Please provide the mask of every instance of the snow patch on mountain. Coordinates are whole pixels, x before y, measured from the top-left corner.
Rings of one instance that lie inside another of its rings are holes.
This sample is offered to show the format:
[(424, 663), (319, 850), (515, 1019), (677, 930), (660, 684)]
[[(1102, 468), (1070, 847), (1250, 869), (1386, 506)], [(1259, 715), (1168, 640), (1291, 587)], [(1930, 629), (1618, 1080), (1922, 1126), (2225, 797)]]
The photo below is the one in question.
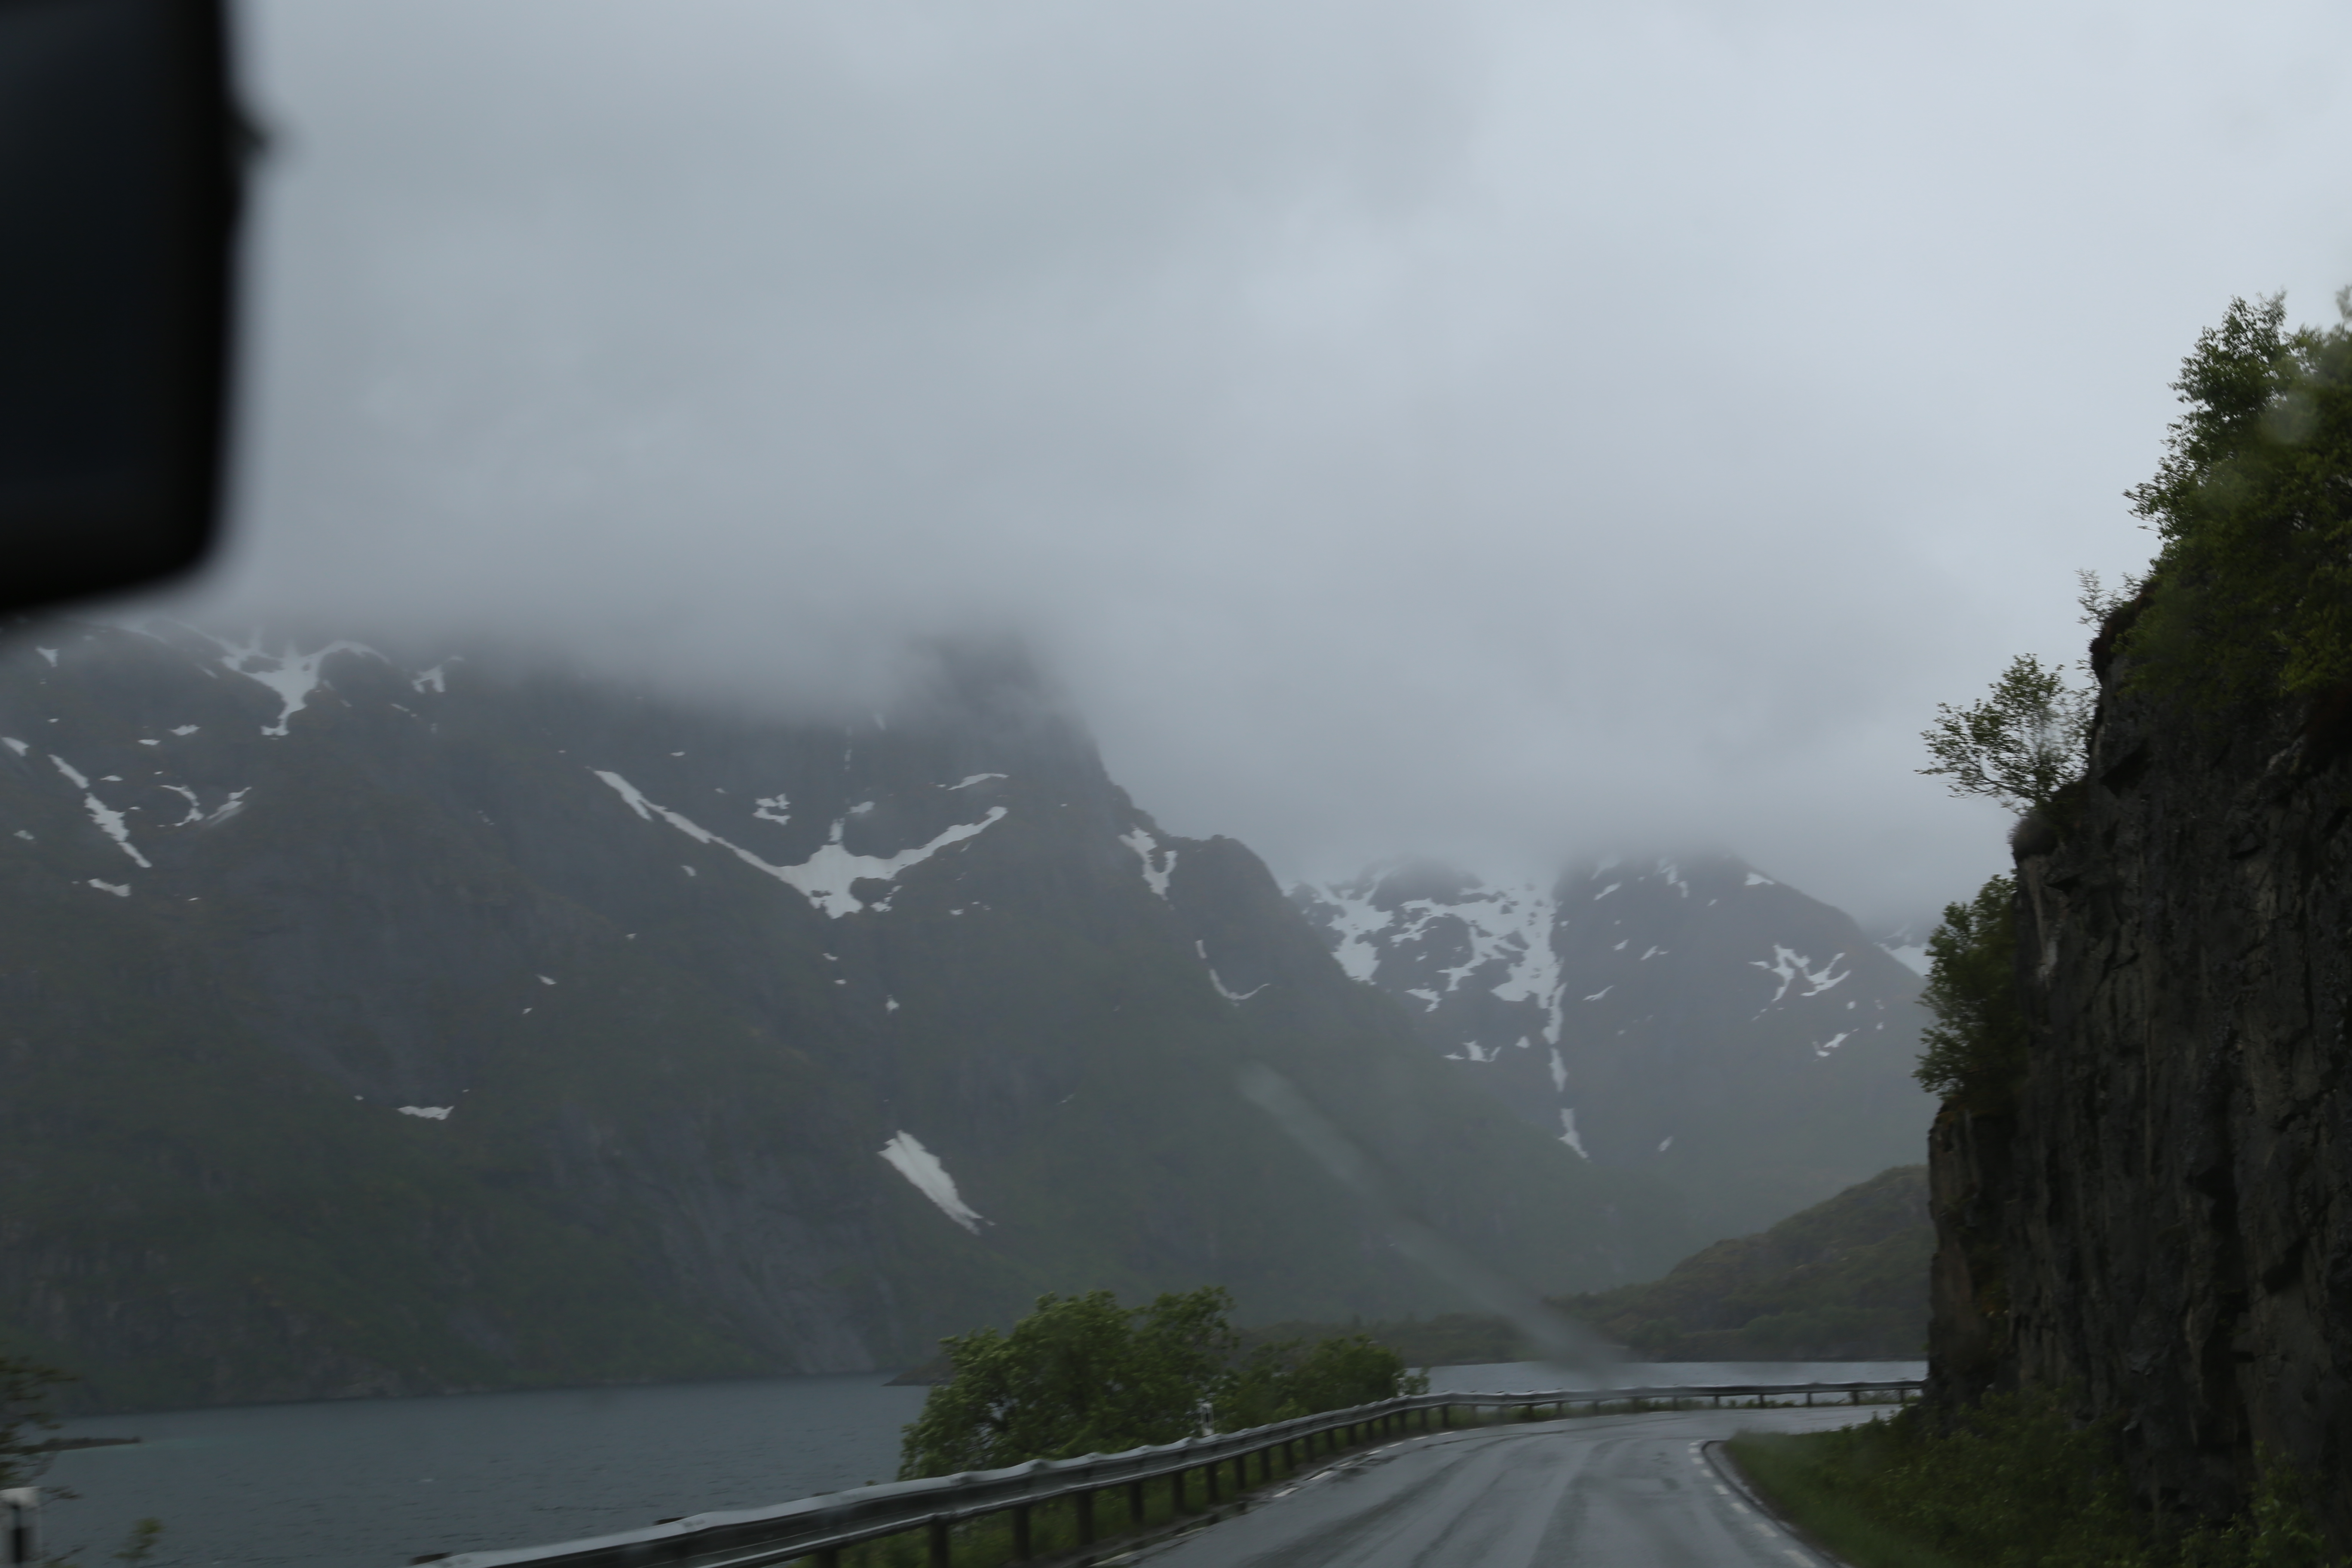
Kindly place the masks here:
[(1834, 973), (1838, 963), (1847, 956), (1841, 951), (1814, 971), (1810, 957), (1775, 942), (1773, 959), (1748, 961), (1752, 966), (1763, 969), (1780, 978), (1780, 987), (1767, 1007), (1779, 1004), (1800, 980), (1806, 982), (1811, 988), (1798, 994), (1801, 998), (1817, 995), (1835, 987), (1852, 975), (1851, 966), (1843, 973)]
[[(1139, 825), (1117, 841), (1136, 852), (1142, 864), (1142, 876), (1149, 889), (1165, 901), (1169, 898), (1169, 883), (1177, 857), (1177, 850), (1160, 847), (1148, 831)], [(1165, 857), (1159, 864), (1155, 865), (1155, 857)]]
[(288, 734), (290, 718), (302, 709), (322, 681), (321, 669), (325, 660), (338, 652), (355, 652), (390, 663), (379, 651), (355, 642), (339, 639), (310, 654), (299, 654), (289, 642), (281, 653), (270, 653), (257, 635), (243, 645), (208, 637), (222, 651), (220, 665), (273, 690), (281, 700), (282, 710), (277, 722), (261, 729), (264, 735), (282, 737)]
[(1585, 1149), (1577, 1128), (1573, 1109), (1561, 1109), (1559, 1114), (1562, 1130), (1558, 1141), (1572, 1149), (1580, 1157), (1590, 1161), (1590, 1157)]
[(90, 789), (90, 781), (61, 758), (52, 754), (49, 759), (60, 773), (84, 792), (82, 804), (95, 824), (142, 868), (152, 868), (150, 860), (131, 842), (124, 814), (104, 805)]
[(1220, 995), (1230, 1003), (1237, 1005), (1249, 999), (1266, 988), (1267, 983), (1264, 982), (1247, 992), (1236, 993), (1224, 985), (1213, 965), (1208, 971), (1213, 984)]
[(899, 1130), (879, 1152), (879, 1155), (948, 1217), (969, 1233), (976, 1235), (982, 1225), (991, 1223), (961, 1200), (953, 1178), (946, 1172), (941, 1162), (912, 1134)]
[(650, 800), (622, 776), (609, 771), (591, 769), (592, 773), (611, 788), (644, 820), (661, 820), (698, 842), (727, 851), (749, 866), (800, 891), (823, 913), (836, 919), (867, 907), (854, 890), (856, 883), (866, 880), (893, 881), (898, 873), (927, 859), (942, 848), (977, 835), (1008, 815), (1006, 807), (992, 807), (980, 822), (951, 826), (928, 842), (883, 858), (851, 853), (841, 843), (846, 818), (835, 820), (827, 841), (806, 860), (793, 866), (777, 866), (700, 826), (685, 816)]

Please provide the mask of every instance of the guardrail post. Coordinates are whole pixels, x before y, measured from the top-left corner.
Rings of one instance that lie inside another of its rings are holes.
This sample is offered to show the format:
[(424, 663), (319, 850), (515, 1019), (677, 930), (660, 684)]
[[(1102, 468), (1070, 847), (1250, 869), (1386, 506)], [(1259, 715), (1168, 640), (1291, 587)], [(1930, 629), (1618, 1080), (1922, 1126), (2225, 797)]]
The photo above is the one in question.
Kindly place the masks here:
[(840, 1568), (841, 1561), (840, 1547), (828, 1547), (820, 1550), (814, 1558), (817, 1568)]
[(1812, 1393), (1809, 1388), (1805, 1394), (1804, 1403), (1806, 1407), (1811, 1407), (1813, 1404)]
[(928, 1522), (927, 1533), (929, 1568), (952, 1568), (949, 1521), (942, 1516), (933, 1516)]
[(1144, 1482), (1139, 1480), (1129, 1482), (1126, 1487), (1128, 1517), (1130, 1529), (1139, 1529), (1143, 1525), (1146, 1509)]
[(1186, 1496), (1185, 1471), (1180, 1468), (1171, 1473), (1171, 1513), (1179, 1517), (1190, 1510)]
[(7, 1562), (12, 1564), (31, 1564), (40, 1561), (39, 1529), (40, 1489), (32, 1487), (0, 1489), (0, 1506), (5, 1509)]
[(1213, 1508), (1220, 1498), (1220, 1472), (1221, 1467), (1217, 1461), (1212, 1460), (1201, 1466), (1203, 1481), (1204, 1502)]
[(1092, 1544), (1097, 1534), (1094, 1510), (1095, 1491), (1090, 1489), (1077, 1492), (1073, 1499), (1076, 1531), (1079, 1545)]
[(1032, 1521), (1031, 1507), (1028, 1503), (1016, 1504), (1010, 1511), (1012, 1518), (1012, 1553), (1014, 1561), (1027, 1561), (1032, 1555)]

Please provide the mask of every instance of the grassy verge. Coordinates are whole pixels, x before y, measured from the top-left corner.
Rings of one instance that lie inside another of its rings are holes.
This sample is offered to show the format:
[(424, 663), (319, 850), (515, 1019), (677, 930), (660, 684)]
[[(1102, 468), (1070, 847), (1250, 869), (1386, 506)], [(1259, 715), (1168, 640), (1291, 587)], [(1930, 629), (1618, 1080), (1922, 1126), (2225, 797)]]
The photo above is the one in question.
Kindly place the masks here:
[(1948, 1432), (1931, 1432), (1917, 1409), (1842, 1430), (1799, 1435), (1744, 1433), (1728, 1444), (1733, 1459), (1775, 1508), (1855, 1568), (2319, 1568), (2342, 1561), (2327, 1552), (2300, 1500), (2302, 1481), (2284, 1468), (2268, 1465), (2247, 1518), (2182, 1532), (2163, 1528), (2133, 1507), (2105, 1426), (2075, 1424), (2055, 1395), (1990, 1399)]

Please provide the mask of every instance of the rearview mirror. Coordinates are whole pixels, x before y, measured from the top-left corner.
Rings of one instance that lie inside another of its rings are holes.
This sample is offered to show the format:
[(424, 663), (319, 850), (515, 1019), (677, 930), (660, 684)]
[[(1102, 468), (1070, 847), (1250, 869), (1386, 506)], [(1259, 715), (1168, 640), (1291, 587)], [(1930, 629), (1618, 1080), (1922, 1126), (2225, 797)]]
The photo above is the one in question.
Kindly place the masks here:
[(215, 534), (229, 360), (234, 254), (246, 132), (230, 93), (225, 0), (0, 0), (0, 611), (106, 593), (155, 581), (201, 561)]

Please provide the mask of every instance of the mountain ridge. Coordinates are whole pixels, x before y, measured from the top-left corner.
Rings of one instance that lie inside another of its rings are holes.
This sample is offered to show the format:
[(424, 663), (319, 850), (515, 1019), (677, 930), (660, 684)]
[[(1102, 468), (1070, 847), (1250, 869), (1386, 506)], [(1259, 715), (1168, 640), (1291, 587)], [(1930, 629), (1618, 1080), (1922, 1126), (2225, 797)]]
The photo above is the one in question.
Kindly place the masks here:
[(1748, 1234), (1890, 1166), (1918, 1160), (1935, 1106), (1910, 1077), (1920, 1026), (1918, 974), (1864, 934), (1851, 918), (1727, 854), (1591, 861), (1546, 882), (1495, 882), (1430, 861), (1392, 862), (1343, 884), (1297, 884), (1289, 895), (1353, 979), (1398, 998), (1428, 1047), (1522, 1117), (1601, 1166), (1654, 1173), (1684, 1193), (1699, 1229), (1718, 1237)]
[(366, 647), (51, 624), (0, 650), (0, 1043), (12, 1091), (0, 1101), (0, 1176), (22, 1199), (0, 1226), (0, 1342), (82, 1371), (85, 1409), (872, 1367), (923, 1361), (940, 1335), (1018, 1316), (1041, 1289), (1232, 1287), (1253, 1317), (1391, 1319), (1461, 1304), (1393, 1252), (1378, 1220), (1233, 1088), (1246, 1065), (1280, 1070), (1387, 1171), (1417, 1215), (1536, 1289), (1605, 1284), (1665, 1267), (1688, 1235), (1675, 1194), (1636, 1173), (1592, 1169), (1447, 1077), (1388, 997), (1349, 982), (1255, 856), (1234, 840), (1167, 835), (1109, 779), (1086, 734), (1018, 668), (951, 663), (902, 708), (845, 721), (787, 721), (710, 710), (478, 658), (403, 665)]

